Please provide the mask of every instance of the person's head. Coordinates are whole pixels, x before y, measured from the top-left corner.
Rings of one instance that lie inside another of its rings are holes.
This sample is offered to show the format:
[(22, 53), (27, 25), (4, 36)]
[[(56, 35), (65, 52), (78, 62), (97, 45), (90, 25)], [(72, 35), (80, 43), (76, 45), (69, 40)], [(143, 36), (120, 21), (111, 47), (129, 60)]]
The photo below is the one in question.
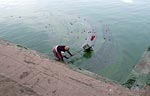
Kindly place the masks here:
[(65, 46), (65, 50), (67, 51), (71, 48), (69, 46)]

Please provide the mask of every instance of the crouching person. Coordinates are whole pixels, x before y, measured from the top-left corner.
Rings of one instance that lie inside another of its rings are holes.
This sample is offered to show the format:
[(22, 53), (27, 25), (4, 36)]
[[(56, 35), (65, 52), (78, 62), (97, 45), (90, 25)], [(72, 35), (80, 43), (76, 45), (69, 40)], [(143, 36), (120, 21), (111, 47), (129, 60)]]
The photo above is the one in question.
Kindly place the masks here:
[(54, 47), (53, 48), (52, 50), (54, 55), (58, 60), (59, 61), (64, 61), (63, 57), (65, 57), (67, 60), (68, 58), (69, 57), (63, 56), (61, 52), (66, 52), (71, 56), (73, 56), (69, 50), (70, 49), (69, 46), (62, 45), (58, 45)]

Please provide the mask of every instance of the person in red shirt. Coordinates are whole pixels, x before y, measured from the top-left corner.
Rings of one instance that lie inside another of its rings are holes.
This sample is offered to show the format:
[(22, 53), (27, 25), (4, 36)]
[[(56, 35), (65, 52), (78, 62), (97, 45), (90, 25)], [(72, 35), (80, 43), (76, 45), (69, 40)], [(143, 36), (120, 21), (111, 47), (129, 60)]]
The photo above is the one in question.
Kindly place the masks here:
[(52, 49), (54, 56), (60, 61), (64, 61), (63, 57), (67, 58), (68, 60), (68, 57), (64, 56), (63, 56), (61, 52), (66, 52), (71, 56), (73, 56), (69, 50), (71, 48), (68, 46), (62, 45), (58, 45), (52, 48), (54, 49)]

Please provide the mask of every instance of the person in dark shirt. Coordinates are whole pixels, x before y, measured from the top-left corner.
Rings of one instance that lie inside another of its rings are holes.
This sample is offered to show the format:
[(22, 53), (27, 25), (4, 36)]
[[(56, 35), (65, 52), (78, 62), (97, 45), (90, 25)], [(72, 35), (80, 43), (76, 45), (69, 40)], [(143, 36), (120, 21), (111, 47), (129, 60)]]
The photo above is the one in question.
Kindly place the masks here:
[(68, 59), (68, 57), (64, 56), (63, 56), (61, 52), (66, 52), (71, 56), (73, 56), (69, 50), (70, 49), (69, 46), (59, 45), (58, 45), (54, 47), (53, 48), (52, 50), (55, 57), (58, 58), (59, 61), (64, 61), (63, 58), (64, 57)]

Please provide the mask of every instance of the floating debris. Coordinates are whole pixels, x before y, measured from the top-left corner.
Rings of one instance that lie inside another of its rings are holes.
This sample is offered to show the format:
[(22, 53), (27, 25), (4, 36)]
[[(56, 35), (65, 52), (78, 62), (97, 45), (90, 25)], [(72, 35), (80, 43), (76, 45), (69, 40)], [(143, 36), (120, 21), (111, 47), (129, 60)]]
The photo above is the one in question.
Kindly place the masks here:
[(92, 41), (96, 38), (95, 37), (93, 34), (91, 37), (91, 41)]
[(71, 23), (70, 21), (70, 25), (73, 25), (72, 21)]
[(48, 28), (46, 25), (45, 28)]
[(107, 30), (106, 28), (105, 32), (109, 31)]

